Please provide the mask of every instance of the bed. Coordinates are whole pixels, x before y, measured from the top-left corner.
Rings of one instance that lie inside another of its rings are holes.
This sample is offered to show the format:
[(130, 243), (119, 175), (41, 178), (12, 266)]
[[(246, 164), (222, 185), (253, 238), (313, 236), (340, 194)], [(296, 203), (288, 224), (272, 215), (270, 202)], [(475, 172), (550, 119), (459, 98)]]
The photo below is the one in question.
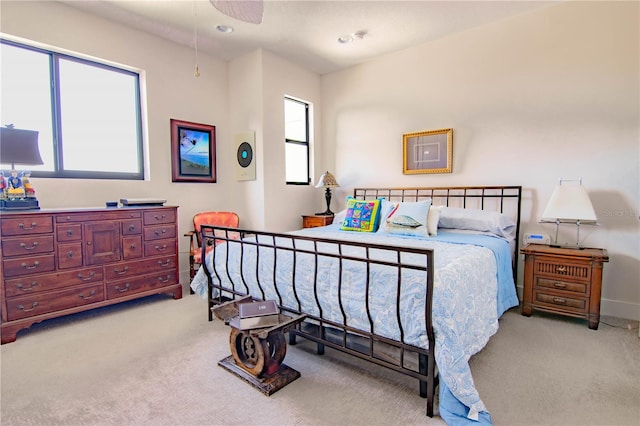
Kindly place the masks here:
[(440, 384), (439, 414), (449, 423), (454, 417), (490, 422), (490, 417), (475, 387), (468, 363), (471, 356), (481, 350), (498, 328), (498, 320), (505, 311), (518, 305), (515, 284), (521, 202), (521, 186), (467, 186), (428, 188), (356, 188), (344, 211), (337, 214), (332, 225), (283, 233), (205, 226), (201, 230), (203, 240), (216, 246), (191, 282), (191, 288), (208, 301), (208, 319), (212, 320), (211, 308), (217, 304), (249, 294), (256, 300), (275, 299), (284, 314), (306, 315), (306, 319), (289, 332), (289, 342), (295, 345), (296, 335), (317, 342), (319, 354), (327, 346), (418, 379), (420, 396), (426, 397), (426, 415), (433, 417), (436, 385)]

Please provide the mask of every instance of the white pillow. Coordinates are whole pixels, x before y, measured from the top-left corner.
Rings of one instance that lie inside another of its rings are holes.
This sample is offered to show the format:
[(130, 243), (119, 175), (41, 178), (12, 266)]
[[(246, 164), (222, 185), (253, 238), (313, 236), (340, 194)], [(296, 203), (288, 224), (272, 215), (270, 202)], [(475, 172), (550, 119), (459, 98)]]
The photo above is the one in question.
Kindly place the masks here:
[(515, 235), (516, 225), (510, 218), (503, 214), (493, 211), (488, 211), (477, 209), (471, 209), (448, 207), (442, 207), (440, 211), (440, 216), (438, 226), (441, 228), (460, 229), (489, 232), (497, 236), (509, 239), (513, 239)]
[(439, 222), (440, 215), (440, 211), (443, 206), (430, 206), (427, 217), (427, 231), (430, 236), (437, 236), (437, 230)]
[(416, 202), (404, 202), (396, 203), (386, 217), (380, 224), (378, 232), (391, 234), (406, 235), (414, 235), (428, 237), (429, 235), (427, 228), (427, 216), (431, 204), (431, 200)]
[(344, 209), (337, 213), (336, 212), (333, 219), (332, 224), (342, 224), (342, 223), (345, 218), (347, 209)]

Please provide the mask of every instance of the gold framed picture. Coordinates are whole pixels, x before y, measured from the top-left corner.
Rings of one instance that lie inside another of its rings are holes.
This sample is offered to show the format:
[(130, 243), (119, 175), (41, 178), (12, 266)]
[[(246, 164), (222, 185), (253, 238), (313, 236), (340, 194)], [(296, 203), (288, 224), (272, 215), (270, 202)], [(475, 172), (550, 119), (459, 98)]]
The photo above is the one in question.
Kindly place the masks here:
[(435, 130), (409, 133), (403, 135), (403, 174), (452, 173), (453, 128)]

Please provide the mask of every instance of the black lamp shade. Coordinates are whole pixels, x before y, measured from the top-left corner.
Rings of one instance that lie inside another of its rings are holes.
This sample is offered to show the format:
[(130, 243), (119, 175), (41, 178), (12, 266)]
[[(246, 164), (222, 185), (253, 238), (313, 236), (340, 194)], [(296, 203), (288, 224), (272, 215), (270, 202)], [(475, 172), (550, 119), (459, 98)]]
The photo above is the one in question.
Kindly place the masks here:
[(39, 131), (25, 130), (6, 127), (0, 129), (0, 163), (6, 164), (10, 163), (14, 168), (15, 164), (26, 165), (39, 165), (44, 164), (39, 152), (38, 141)]

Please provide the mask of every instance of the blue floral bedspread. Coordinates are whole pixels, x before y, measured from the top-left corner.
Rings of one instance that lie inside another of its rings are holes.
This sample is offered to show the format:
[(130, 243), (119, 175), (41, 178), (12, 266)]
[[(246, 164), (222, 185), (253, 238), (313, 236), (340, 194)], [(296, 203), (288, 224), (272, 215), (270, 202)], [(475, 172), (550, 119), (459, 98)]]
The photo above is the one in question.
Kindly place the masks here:
[[(498, 319), (507, 309), (519, 305), (512, 274), (511, 251), (508, 242), (493, 236), (439, 231), (438, 236), (429, 238), (396, 236), (386, 234), (340, 231), (338, 225), (305, 229), (290, 233), (297, 235), (411, 247), (432, 248), (434, 252), (433, 326), (436, 340), (435, 356), (441, 381), (440, 413), (448, 411), (444, 405), (442, 389), (446, 389), (466, 408), (467, 419), (477, 420), (480, 413), (487, 411), (475, 387), (468, 362), (471, 356), (481, 350), (498, 330)], [(396, 319), (396, 306), (387, 300), (395, 300), (395, 285), (385, 285), (385, 267), (373, 265), (371, 269), (369, 307), (374, 324), (371, 328), (365, 305), (365, 279), (344, 280), (340, 297), (347, 316), (347, 325), (400, 341), (400, 329)], [(263, 297), (255, 284), (256, 273), (260, 274), (261, 283), (267, 289), (264, 299), (278, 299), (273, 283), (291, 282), (293, 273), (292, 252), (279, 249), (274, 275), (273, 250), (260, 249), (259, 264), (255, 263), (256, 255), (245, 245), (241, 263), (238, 243), (231, 242), (228, 246), (230, 262), (225, 259), (226, 245), (216, 247), (216, 268), (222, 272), (228, 264), (228, 273), (237, 282), (245, 282), (254, 297)], [(427, 348), (428, 342), (425, 331), (424, 312), (425, 280), (424, 271), (403, 272), (401, 314), (405, 343)], [(295, 275), (298, 300), (292, 290), (278, 286), (283, 306), (297, 307), (299, 299), (303, 312), (320, 317), (313, 286), (313, 255), (299, 255), (296, 261)], [(323, 283), (317, 294), (323, 318), (338, 322), (343, 321), (336, 283), (338, 260), (330, 257), (319, 257), (318, 262), (318, 282)], [(207, 279), (202, 268), (191, 283), (191, 288), (203, 297), (207, 298)], [(363, 277), (362, 265), (356, 270), (349, 270), (347, 261), (343, 266), (343, 276)], [(231, 285), (225, 273), (219, 275), (224, 285)]]

